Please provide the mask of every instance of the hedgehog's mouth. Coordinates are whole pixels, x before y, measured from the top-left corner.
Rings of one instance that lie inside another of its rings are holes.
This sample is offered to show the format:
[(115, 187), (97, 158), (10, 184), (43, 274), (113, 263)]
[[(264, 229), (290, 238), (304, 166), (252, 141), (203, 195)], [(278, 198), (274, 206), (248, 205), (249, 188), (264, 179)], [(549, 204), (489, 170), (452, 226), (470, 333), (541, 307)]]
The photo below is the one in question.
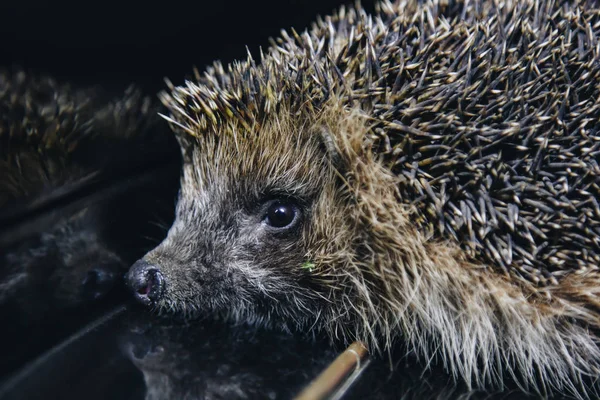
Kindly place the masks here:
[(141, 287), (137, 289), (137, 293), (141, 295), (147, 296), (150, 292), (152, 288), (152, 283), (149, 283), (145, 286)]

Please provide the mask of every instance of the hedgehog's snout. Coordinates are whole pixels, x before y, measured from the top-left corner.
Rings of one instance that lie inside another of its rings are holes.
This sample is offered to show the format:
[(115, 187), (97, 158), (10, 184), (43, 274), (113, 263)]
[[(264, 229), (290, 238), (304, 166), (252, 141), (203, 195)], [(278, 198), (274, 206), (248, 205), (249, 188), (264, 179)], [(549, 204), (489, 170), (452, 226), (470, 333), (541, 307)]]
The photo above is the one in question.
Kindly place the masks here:
[(164, 287), (164, 278), (156, 266), (149, 263), (142, 259), (133, 264), (126, 276), (126, 282), (128, 286), (133, 293), (136, 300), (145, 305), (150, 305), (156, 302), (162, 295)]

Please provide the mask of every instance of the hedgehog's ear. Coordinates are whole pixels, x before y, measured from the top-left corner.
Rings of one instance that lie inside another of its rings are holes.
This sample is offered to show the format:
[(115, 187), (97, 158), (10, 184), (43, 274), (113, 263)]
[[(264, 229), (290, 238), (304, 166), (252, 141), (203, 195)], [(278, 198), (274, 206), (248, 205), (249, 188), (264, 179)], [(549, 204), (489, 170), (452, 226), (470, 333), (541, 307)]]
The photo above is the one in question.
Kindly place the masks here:
[(345, 169), (338, 149), (337, 144), (330, 130), (327, 126), (319, 126), (317, 129), (317, 137), (321, 146), (326, 154), (329, 160), (333, 167), (337, 169), (339, 172), (343, 173)]

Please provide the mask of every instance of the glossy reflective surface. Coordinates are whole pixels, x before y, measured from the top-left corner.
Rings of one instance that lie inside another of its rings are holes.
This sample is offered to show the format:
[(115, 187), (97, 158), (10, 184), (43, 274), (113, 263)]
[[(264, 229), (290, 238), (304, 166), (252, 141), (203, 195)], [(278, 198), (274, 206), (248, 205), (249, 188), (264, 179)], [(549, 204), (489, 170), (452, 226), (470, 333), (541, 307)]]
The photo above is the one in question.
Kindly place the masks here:
[(180, 165), (178, 147), (167, 126), (156, 114), (158, 109), (151, 99), (132, 89), (113, 96), (98, 89), (77, 89), (49, 78), (34, 76), (17, 70), (10, 72), (0, 71), (0, 319), (2, 323), (0, 347), (0, 379), (97, 317), (124, 298), (122, 277), (132, 263), (161, 240), (171, 222), (178, 185)]
[[(109, 307), (124, 299), (126, 295), (121, 278), (131, 263), (159, 240), (164, 230), (147, 225), (157, 213), (137, 208), (134, 212), (127, 203), (134, 196), (126, 192), (94, 203), (89, 197), (76, 212), (66, 212), (52, 222), (34, 224), (41, 230), (31, 231), (15, 244), (3, 247), (0, 265), (0, 285), (4, 285), (3, 297), (0, 301), (0, 319), (4, 321), (0, 346), (3, 355), (0, 359), (0, 377), (48, 348), (103, 313)], [(138, 233), (135, 229), (136, 224), (146, 227)], [(172, 188), (168, 201), (172, 202), (175, 193)], [(139, 233), (155, 235), (153, 239), (148, 239)], [(146, 222), (140, 222), (135, 218), (148, 218)], [(138, 195), (144, 188), (138, 187)]]
[[(0, 392), (0, 398), (21, 399), (105, 399), (291, 399), (337, 356), (339, 350), (317, 339), (245, 327), (236, 327), (214, 321), (198, 321), (186, 325), (150, 316), (136, 307), (118, 307), (63, 344), (53, 349), (7, 382)], [(356, 399), (371, 398), (394, 399), (453, 399), (457, 398), (490, 399), (519, 399), (524, 397), (518, 393), (502, 393), (495, 395), (483, 393), (470, 393), (454, 385), (449, 377), (440, 372), (422, 373), (422, 368), (406, 357), (391, 373), (386, 360), (375, 358), (344, 398)]]

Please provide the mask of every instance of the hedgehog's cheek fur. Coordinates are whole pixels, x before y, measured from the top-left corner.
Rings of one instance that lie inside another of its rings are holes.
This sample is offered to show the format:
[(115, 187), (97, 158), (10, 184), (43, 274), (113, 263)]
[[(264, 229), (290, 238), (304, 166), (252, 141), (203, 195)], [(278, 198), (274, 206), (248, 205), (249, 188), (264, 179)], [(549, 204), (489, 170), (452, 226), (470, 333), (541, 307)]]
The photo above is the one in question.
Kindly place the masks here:
[(314, 322), (314, 314), (322, 302), (315, 290), (297, 282), (308, 275), (306, 270), (302, 269), (304, 249), (303, 236), (312, 236), (300, 230), (292, 240), (284, 243), (268, 237), (270, 243), (266, 244), (257, 237), (243, 233), (253, 229), (254, 223), (244, 226), (238, 220), (238, 227), (230, 229), (219, 224), (218, 213), (213, 214), (215, 221), (205, 212), (202, 218), (189, 218), (187, 199), (181, 198), (178, 204), (178, 215), (166, 238), (160, 245), (145, 256), (144, 260), (158, 270), (163, 277), (164, 289), (154, 308), (159, 312), (177, 315), (189, 319), (213, 314), (224, 315), (228, 320), (283, 327), (287, 330)]
[(298, 329), (314, 322), (314, 312), (320, 308), (322, 303), (311, 291), (299, 286), (281, 274), (270, 273), (267, 269), (258, 267), (249, 262), (244, 262), (225, 265), (198, 265), (191, 260), (185, 264), (174, 262), (174, 258), (169, 255), (171, 250), (178, 249), (174, 247), (160, 247), (143, 258), (158, 269), (163, 276), (165, 286), (162, 294), (153, 306), (159, 314), (166, 314), (189, 319), (194, 319), (209, 316), (217, 316), (236, 323), (276, 327), (289, 331)]

